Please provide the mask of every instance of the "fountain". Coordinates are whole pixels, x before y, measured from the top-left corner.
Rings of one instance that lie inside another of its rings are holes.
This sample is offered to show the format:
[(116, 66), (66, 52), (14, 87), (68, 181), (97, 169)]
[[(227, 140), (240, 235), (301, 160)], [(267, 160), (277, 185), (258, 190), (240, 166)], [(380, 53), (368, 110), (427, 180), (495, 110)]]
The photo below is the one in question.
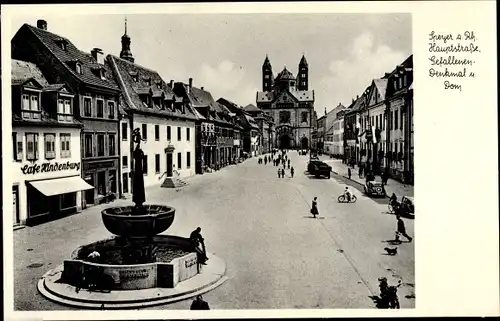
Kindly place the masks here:
[[(211, 254), (212, 278), (205, 278), (200, 288), (200, 282), (192, 282), (195, 289), (174, 290), (178, 284), (197, 277), (202, 271), (198, 260), (199, 254), (190, 239), (171, 235), (159, 235), (172, 225), (175, 215), (175, 208), (163, 205), (144, 205), (146, 201), (143, 174), (143, 162), (144, 154), (140, 147), (141, 139), (139, 127), (132, 132), (133, 142), (137, 144), (133, 153), (134, 161), (134, 169), (132, 183), (132, 200), (135, 205), (106, 208), (101, 213), (102, 221), (107, 230), (116, 236), (85, 245), (76, 249), (60, 268), (48, 272), (39, 282), (38, 289), (47, 298), (73, 306), (94, 308), (100, 304), (118, 307), (134, 307), (164, 303), (196, 295), (225, 282), (225, 262)], [(68, 287), (73, 287), (76, 293), (81, 293), (80, 289), (102, 293), (100, 300), (96, 300), (96, 294), (91, 300), (83, 296), (65, 293)], [(139, 298), (131, 299), (134, 291), (142, 291)], [(67, 288), (58, 288), (57, 284), (63, 284)], [(121, 292), (123, 299), (116, 298)], [(115, 293), (113, 297), (105, 294)]]

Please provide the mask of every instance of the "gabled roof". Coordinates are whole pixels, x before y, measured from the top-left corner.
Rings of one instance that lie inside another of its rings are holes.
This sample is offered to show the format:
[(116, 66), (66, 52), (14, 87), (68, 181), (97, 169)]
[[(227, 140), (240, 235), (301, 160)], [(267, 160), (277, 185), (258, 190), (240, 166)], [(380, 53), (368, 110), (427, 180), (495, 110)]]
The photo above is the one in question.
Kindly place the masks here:
[(285, 66), (283, 70), (279, 73), (275, 79), (276, 81), (287, 80), (295, 80), (295, 78), (291, 72)]
[(265, 91), (261, 92), (257, 92), (257, 100), (256, 98), (257, 103), (266, 102), (270, 102), (274, 101), (274, 93), (270, 91)]
[(42, 87), (50, 85), (43, 75), (39, 68), (33, 63), (14, 59), (11, 59), (11, 77), (12, 85), (16, 85), (23, 84), (30, 80), (34, 80)]
[[(61, 62), (74, 77), (87, 84), (115, 90), (120, 90), (110, 75), (107, 80), (102, 79), (92, 71), (92, 68), (100, 67), (104, 69), (104, 66), (97, 63), (91, 55), (76, 48), (72, 42), (65, 38), (42, 29), (26, 24), (25, 24), (20, 28), (26, 28), (39, 39), (42, 44)], [(67, 64), (78, 60), (82, 65), (82, 74), (79, 74)], [(66, 44), (66, 50), (63, 50), (60, 45), (61, 41)]]
[(387, 84), (388, 81), (389, 80), (381, 78), (383, 79), (374, 79), (373, 82), (376, 87), (382, 98), (383, 99), (385, 99), (386, 94)]
[(255, 129), (259, 129), (259, 128), (254, 118), (249, 115), (245, 113), (241, 115), (246, 121), (250, 127)]
[(290, 91), (290, 93), (296, 97), (300, 102), (310, 102), (314, 101), (314, 91), (312, 90), (305, 91), (303, 90), (299, 90), (297, 91)]
[(250, 104), (246, 106), (242, 109), (248, 112), (261, 112), (261, 109), (252, 104)]
[[(183, 102), (182, 97), (176, 97), (172, 89), (163, 80), (157, 72), (113, 55), (108, 55), (106, 61), (113, 70), (119, 84), (123, 92), (124, 102), (125, 100), (124, 109), (134, 110), (161, 115), (185, 119), (197, 120), (195, 113), (190, 108), (186, 108), (184, 113), (180, 110), (176, 108), (170, 109), (163, 109), (153, 106), (152, 108), (144, 105), (140, 95), (152, 95), (153, 98), (158, 98), (174, 102)], [(137, 75), (137, 82), (133, 77)], [(157, 88), (158, 84), (162, 88)]]

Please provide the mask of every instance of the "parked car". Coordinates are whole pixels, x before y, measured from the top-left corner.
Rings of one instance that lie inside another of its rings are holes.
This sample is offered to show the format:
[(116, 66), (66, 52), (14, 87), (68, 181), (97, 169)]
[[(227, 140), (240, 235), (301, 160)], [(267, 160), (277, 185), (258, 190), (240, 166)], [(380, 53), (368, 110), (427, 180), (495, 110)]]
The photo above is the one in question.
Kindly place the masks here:
[(382, 183), (381, 182), (371, 181), (367, 181), (364, 186), (364, 193), (369, 196), (379, 196), (384, 197), (386, 196), (386, 192), (384, 187)]
[(311, 158), (311, 160), (315, 160), (319, 161), (319, 157), (316, 155), (312, 155)]
[(401, 216), (414, 216), (415, 214), (415, 210), (414, 201), (413, 197), (403, 196), (401, 200), (399, 212)]
[(332, 167), (325, 163), (321, 161), (317, 160), (311, 160), (308, 164), (307, 168), (308, 172), (316, 177), (324, 176), (328, 178), (330, 178), (331, 174), (331, 171)]

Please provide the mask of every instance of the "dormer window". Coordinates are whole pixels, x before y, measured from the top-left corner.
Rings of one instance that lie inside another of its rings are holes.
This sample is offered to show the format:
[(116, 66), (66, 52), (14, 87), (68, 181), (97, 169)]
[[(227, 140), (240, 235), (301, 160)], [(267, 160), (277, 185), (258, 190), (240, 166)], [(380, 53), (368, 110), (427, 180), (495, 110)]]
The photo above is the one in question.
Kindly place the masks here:
[(96, 67), (92, 68), (92, 72), (98, 77), (103, 80), (106, 80), (106, 73), (104, 68), (100, 66), (98, 67)]
[(139, 78), (138, 77), (138, 73), (136, 72), (130, 72), (130, 76), (131, 76), (134, 82), (138, 82)]
[(67, 97), (60, 95), (58, 101), (57, 115), (58, 121), (67, 122), (69, 122), (73, 120), (73, 114), (72, 110), (71, 97)]
[(162, 89), (162, 82), (160, 81), (159, 80), (156, 84), (158, 89)]
[(25, 90), (22, 95), (22, 107), (21, 105), (22, 118), (27, 119), (41, 119), (41, 111), (39, 103), (40, 99), (40, 95), (39, 92), (34, 92)]
[(58, 38), (60, 39), (55, 40), (56, 44), (63, 50), (66, 51), (67, 49), (67, 45), (68, 41), (67, 40), (63, 38)]
[(149, 108), (153, 107), (151, 105), (151, 95), (149, 94), (141, 94), (140, 97), (141, 101), (142, 101), (144, 106)]
[(101, 69), (100, 70), (100, 77), (102, 80), (106, 80), (106, 72), (104, 68), (103, 68)]
[(82, 74), (82, 67), (80, 63), (76, 63), (75, 66), (75, 70), (78, 74)]
[(151, 86), (151, 78), (144, 78), (145, 82), (147, 86)]

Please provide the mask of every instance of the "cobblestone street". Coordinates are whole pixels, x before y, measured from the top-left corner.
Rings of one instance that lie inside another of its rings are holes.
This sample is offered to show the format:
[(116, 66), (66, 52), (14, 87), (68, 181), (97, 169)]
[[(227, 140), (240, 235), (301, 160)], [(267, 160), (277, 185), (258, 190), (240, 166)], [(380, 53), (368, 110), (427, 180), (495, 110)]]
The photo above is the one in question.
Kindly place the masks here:
[[(391, 284), (402, 278), (404, 285), (398, 292), (402, 308), (414, 307), (414, 295), (414, 243), (402, 243), (396, 256), (385, 256), (386, 241), (394, 239), (396, 224), (394, 216), (387, 213), (387, 200), (373, 200), (354, 190), (359, 200), (353, 204), (340, 204), (335, 201), (345, 187), (344, 179), (334, 174), (330, 180), (310, 178), (305, 172), (308, 156), (300, 156), (294, 151), (288, 153), (295, 170), (295, 177), (277, 178), (275, 167), (270, 164), (258, 165), (256, 157), (213, 173), (187, 179), (189, 185), (179, 190), (156, 187), (146, 189), (147, 203), (167, 204), (176, 208), (176, 219), (167, 234), (186, 236), (195, 228), (200, 225), (208, 250), (226, 261), (228, 282), (203, 296), (213, 309), (313, 308), (369, 308), (375, 306), (369, 296), (378, 295), (378, 277), (386, 276)], [(36, 282), (48, 270), (62, 263), (77, 246), (110, 237), (101, 220), (100, 211), (106, 207), (127, 204), (131, 200), (119, 200), (110, 205), (103, 205), (88, 209), (82, 213), (33, 227), (28, 227), (14, 232), (15, 266), (15, 310), (48, 310), (71, 309), (45, 300), (36, 290)], [(191, 301), (181, 301), (173, 304), (153, 307), (148, 309), (188, 309)], [(320, 219), (312, 219), (309, 211), (313, 196), (318, 196)], [(407, 232), (413, 237), (413, 220), (406, 220)]]

